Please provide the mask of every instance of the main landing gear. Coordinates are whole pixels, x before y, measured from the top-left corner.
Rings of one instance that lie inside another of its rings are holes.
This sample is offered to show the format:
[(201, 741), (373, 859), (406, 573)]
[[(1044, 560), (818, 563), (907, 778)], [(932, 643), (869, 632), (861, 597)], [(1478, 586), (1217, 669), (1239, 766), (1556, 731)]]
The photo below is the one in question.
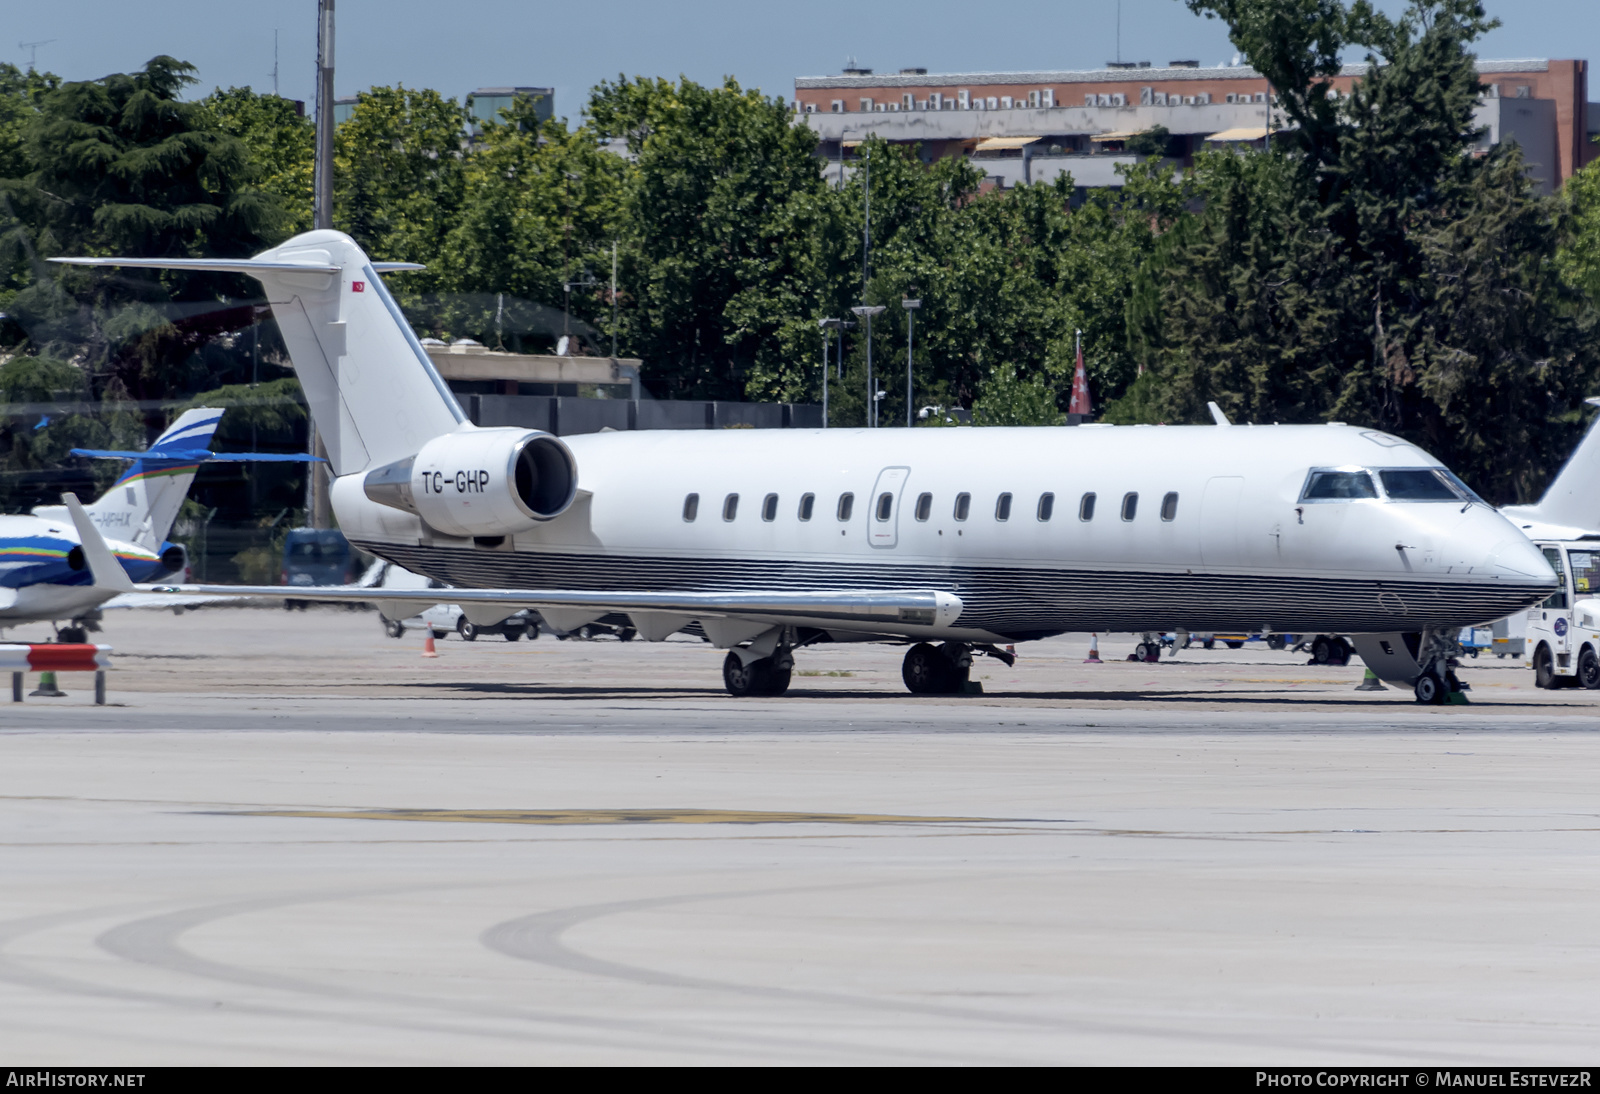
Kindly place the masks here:
[(1014, 655), (991, 645), (947, 642), (937, 647), (929, 643), (917, 643), (908, 651), (903, 662), (902, 675), (907, 688), (914, 694), (957, 694), (966, 691), (969, 685), (972, 656), (975, 652), (996, 658), (1009, 666), (1015, 663)]
[(724, 661), (723, 674), (726, 690), (734, 697), (779, 696), (785, 693), (790, 685), (793, 667), (793, 656), (786, 650), (779, 650), (772, 656), (744, 661), (736, 651), (730, 650)]

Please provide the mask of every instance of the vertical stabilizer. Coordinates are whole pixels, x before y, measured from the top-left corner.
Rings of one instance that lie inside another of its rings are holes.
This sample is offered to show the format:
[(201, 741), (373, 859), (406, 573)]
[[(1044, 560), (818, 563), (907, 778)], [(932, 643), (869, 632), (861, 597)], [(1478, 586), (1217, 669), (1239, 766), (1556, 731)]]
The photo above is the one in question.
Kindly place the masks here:
[(69, 264), (210, 270), (248, 274), (262, 283), (336, 476), (350, 475), (415, 455), (427, 441), (458, 429), (466, 420), (461, 408), (433, 366), (368, 257), (348, 235), (329, 229), (302, 234), (252, 259), (157, 259), (117, 258), (51, 259)]
[[(1600, 416), (1596, 417), (1537, 505), (1508, 507), (1501, 511), (1518, 523), (1531, 522), (1600, 534)], [(1586, 402), (1600, 407), (1600, 397), (1591, 397)]]
[(171, 450), (202, 450), (208, 448), (224, 410), (213, 408), (198, 408), (185, 411), (124, 473), (111, 488), (85, 510), (102, 534), (159, 553), (199, 467), (196, 459), (161, 459), (160, 452)]

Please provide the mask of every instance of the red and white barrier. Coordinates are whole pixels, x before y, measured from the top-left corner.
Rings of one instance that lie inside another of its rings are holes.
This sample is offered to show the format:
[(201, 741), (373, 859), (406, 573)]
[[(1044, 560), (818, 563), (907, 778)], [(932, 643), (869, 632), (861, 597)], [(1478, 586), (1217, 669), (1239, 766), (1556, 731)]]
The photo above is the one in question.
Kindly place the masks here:
[(54, 672), (86, 671), (95, 673), (95, 703), (102, 706), (105, 701), (105, 670), (110, 667), (111, 646), (90, 644), (49, 643), (45, 644), (0, 644), (0, 671), (12, 671), (12, 702), (22, 702), (24, 673), (31, 672), (45, 673), (40, 690), (32, 694), (52, 696), (63, 694), (55, 687)]
[(111, 646), (88, 644), (48, 643), (44, 644), (0, 644), (0, 671), (99, 671), (110, 667)]

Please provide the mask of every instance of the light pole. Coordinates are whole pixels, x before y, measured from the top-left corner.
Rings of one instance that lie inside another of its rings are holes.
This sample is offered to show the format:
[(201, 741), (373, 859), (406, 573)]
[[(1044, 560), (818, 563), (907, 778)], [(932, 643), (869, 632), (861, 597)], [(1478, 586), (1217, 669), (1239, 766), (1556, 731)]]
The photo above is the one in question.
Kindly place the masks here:
[(914, 319), (915, 313), (921, 306), (921, 298), (903, 298), (901, 303), (907, 314), (908, 320), (907, 368), (906, 381), (906, 424), (909, 429), (913, 424), (913, 357)]
[(877, 396), (872, 357), (872, 319), (887, 309), (883, 306), (871, 306), (864, 305), (852, 307), (852, 312), (866, 321), (867, 396), (868, 400), (867, 427), (875, 427), (877, 423)]
[(829, 343), (830, 331), (839, 329), (842, 321), (837, 318), (825, 318), (817, 321), (822, 334), (822, 426), (826, 429), (829, 425)]

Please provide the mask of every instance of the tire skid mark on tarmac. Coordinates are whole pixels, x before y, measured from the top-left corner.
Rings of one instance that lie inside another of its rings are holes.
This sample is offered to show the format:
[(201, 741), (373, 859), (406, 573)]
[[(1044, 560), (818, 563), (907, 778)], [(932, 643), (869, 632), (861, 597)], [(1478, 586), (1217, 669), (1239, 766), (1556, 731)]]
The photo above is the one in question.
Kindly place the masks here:
[[(469, 1017), (552, 1025), (590, 1031), (590, 1037), (544, 1035), (541, 1040), (647, 1052), (690, 1053), (715, 1049), (759, 1060), (770, 1059), (776, 1053), (799, 1053), (806, 1057), (848, 1055), (881, 1062), (885, 1056), (903, 1056), (909, 1061), (927, 1058), (928, 1053), (789, 1038), (716, 1031), (682, 1022), (652, 1021), (575, 1016), (569, 1013), (476, 1004), (463, 1000), (442, 1000), (349, 987), (215, 961), (192, 953), (179, 945), (178, 936), (198, 926), (234, 916), (301, 904), (415, 892), (428, 889), (497, 886), (505, 883), (491, 883), (303, 893), (294, 896), (244, 899), (164, 913), (124, 923), (102, 933), (95, 941), (101, 949), (122, 959), (198, 978), (330, 999), (421, 1008)], [(361, 1023), (384, 1028), (398, 1028), (527, 1041), (529, 1033), (371, 1019)], [(303, 1018), (323, 1017), (274, 1007), (270, 1012)], [(641, 1038), (631, 1042), (600, 1038), (600, 1034)], [(687, 1050), (682, 1042), (687, 1036), (702, 1043)], [(969, 1053), (950, 1060), (974, 1061)], [(331, 1016), (341, 1020), (357, 1020), (342, 1013)]]
[[(564, 1027), (559, 1036), (524, 1030), (495, 1030), (398, 1018), (377, 1018), (357, 1012), (329, 1012), (254, 1002), (228, 1001), (223, 1014), (245, 1014), (303, 1022), (339, 1022), (381, 1030), (486, 1038), (526, 1044), (530, 1041), (646, 1052), (682, 1052), (685, 1033), (709, 1041), (719, 1039), (667, 1024), (579, 1018), (564, 1014), (492, 1011), (465, 1015)], [(179, 1009), (206, 1016), (220, 1013), (213, 997), (107, 985), (41, 970), (4, 953), (8, 946), (27, 935), (75, 923), (169, 905), (165, 902), (134, 906), (121, 905), (38, 915), (0, 923), (0, 981), (52, 993)], [(277, 986), (262, 983), (263, 977), (181, 952), (190, 968), (168, 969), (202, 977), (208, 972), (225, 974), (207, 978), (310, 995), (445, 1010), (451, 1005), (439, 1001), (341, 989), (313, 981), (297, 982), (285, 976)], [(208, 919), (300, 903), (387, 895), (415, 891), (418, 887), (308, 892), (294, 896), (231, 901), (176, 913), (166, 913), (114, 927), (100, 936), (154, 921), (169, 921), (176, 917), (190, 927), (198, 924), (197, 913), (212, 912)], [(347, 1062), (353, 1058), (324, 1054), (332, 1062)], [(138, 963), (161, 967), (158, 962), (125, 957)], [(806, 1048), (804, 1044), (785, 1043), (784, 1049)], [(355, 1062), (367, 1062), (369, 1054), (354, 1056)], [(751, 1049), (749, 1056), (768, 1056)]]
[[(757, 998), (942, 1018), (1055, 1032), (1194, 1041), (1208, 1045), (1224, 1040), (1260, 1052), (1263, 1043), (1251, 1036), (1189, 1028), (1164, 1028), (1075, 1017), (1048, 1018), (821, 991), (770, 987), (681, 975), (590, 956), (571, 948), (561, 937), (569, 929), (603, 917), (693, 903), (803, 894), (918, 883), (914, 881), (877, 881), (869, 882), (686, 894), (575, 906), (533, 914), (497, 924), (481, 934), (484, 946), (510, 957), (575, 972), (660, 987), (710, 991)], [(1335, 1034), (1291, 1037), (1286, 1042), (1312, 1052), (1357, 1052), (1367, 1059), (1410, 1060), (1405, 1051), (1385, 1044), (1353, 1044)]]

